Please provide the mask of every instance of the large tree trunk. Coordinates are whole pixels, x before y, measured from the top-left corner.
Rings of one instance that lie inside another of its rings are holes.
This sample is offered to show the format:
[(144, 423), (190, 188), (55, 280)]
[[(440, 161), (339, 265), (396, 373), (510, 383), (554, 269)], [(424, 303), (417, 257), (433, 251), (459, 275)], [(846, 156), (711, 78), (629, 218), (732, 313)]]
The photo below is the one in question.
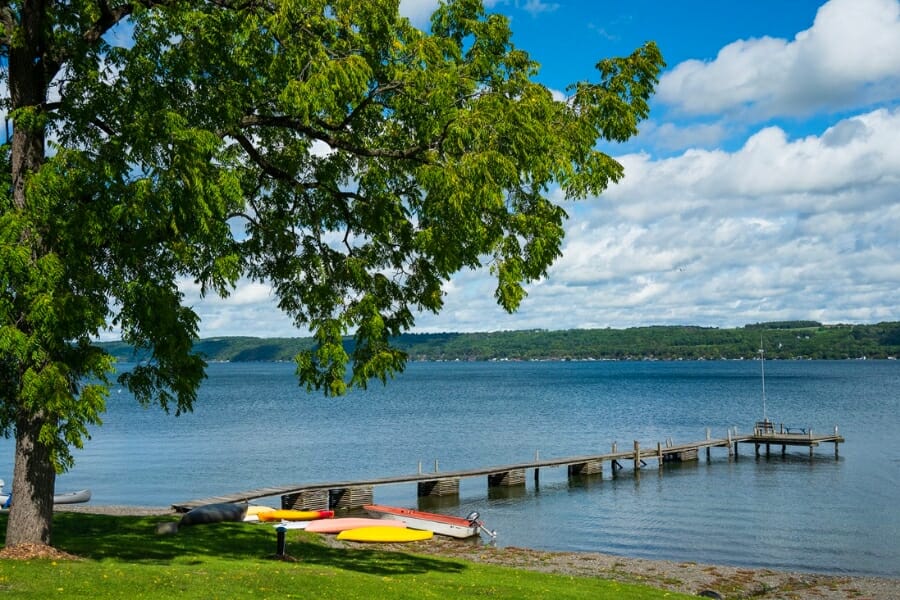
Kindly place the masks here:
[(53, 509), (52, 499), (55, 487), (56, 472), (52, 462), (49, 448), (38, 440), (42, 419), (33, 415), (26, 419), (19, 420), (16, 429), (16, 448), (13, 483), (12, 488), (13, 494), (6, 534), (6, 546), (10, 547), (20, 544), (50, 544)]
[[(45, 32), (47, 0), (26, 0), (21, 5), (20, 39), (9, 47), (9, 89), (14, 128), (11, 150), (11, 167), (13, 203), (18, 210), (28, 210), (27, 185), (28, 177), (39, 170), (45, 159), (46, 127), (37, 115), (43, 110), (53, 69), (47, 63)], [(16, 450), (13, 480), (13, 497), (7, 528), (6, 543), (7, 547), (25, 543), (50, 544), (53, 506), (52, 501), (56, 474), (49, 447), (40, 442), (40, 431), (46, 417), (40, 407), (29, 407), (27, 403), (19, 401), (15, 426)], [(25, 231), (21, 244), (32, 247), (32, 260), (37, 261), (42, 252), (39, 239)], [(18, 365), (21, 370), (38, 365)], [(18, 323), (28, 323), (23, 317)]]
[(45, 105), (49, 84), (43, 30), (46, 18), (45, 0), (26, 0), (21, 10), (21, 42), (10, 45), (9, 58), (9, 83), (11, 108), (13, 114), (22, 109), (32, 111), (32, 115), (14, 118), (14, 129), (11, 150), (11, 155), (14, 205), (21, 210), (26, 204), (26, 191), (25, 186), (28, 175), (36, 171), (44, 161), (45, 127), (35, 115)]

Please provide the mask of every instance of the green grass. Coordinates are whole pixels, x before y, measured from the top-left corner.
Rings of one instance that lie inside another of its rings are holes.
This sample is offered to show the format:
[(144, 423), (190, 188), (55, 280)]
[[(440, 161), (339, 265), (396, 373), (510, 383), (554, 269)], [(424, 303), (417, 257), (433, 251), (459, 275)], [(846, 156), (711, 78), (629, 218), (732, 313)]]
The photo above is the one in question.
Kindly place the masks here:
[[(333, 548), (323, 544), (319, 536), (295, 530), (288, 532), (286, 553), (297, 561), (273, 560), (277, 536), (272, 526), (244, 523), (226, 523), (188, 527), (171, 536), (156, 535), (156, 524), (174, 520), (170, 517), (119, 517), (74, 513), (58, 513), (54, 518), (54, 546), (79, 557), (83, 560), (0, 560), (0, 595), (4, 600), (18, 598), (154, 598), (339, 598), (343, 599), (402, 598), (558, 598), (625, 599), (686, 598), (690, 597), (652, 588), (589, 578), (569, 577), (418, 555), (412, 552), (392, 552), (376, 549)], [(0, 535), (5, 535), (6, 515), (0, 516)]]

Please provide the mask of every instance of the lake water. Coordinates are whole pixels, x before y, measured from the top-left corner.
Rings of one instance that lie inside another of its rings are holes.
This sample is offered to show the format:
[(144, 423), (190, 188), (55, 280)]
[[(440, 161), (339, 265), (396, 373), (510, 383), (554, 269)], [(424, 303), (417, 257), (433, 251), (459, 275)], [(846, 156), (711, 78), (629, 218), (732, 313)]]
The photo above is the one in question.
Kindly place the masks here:
[[(624, 450), (638, 440), (645, 447), (703, 439), (709, 426), (714, 437), (724, 437), (731, 426), (748, 433), (763, 414), (758, 361), (709, 361), (705, 362), (552, 362), (412, 363), (397, 380), (343, 398), (328, 399), (298, 387), (292, 365), (275, 363), (211, 364), (194, 413), (178, 417), (139, 407), (126, 391), (113, 390), (103, 424), (76, 457), (76, 468), (58, 479), (58, 491), (92, 488), (94, 504), (159, 505), (268, 486), (408, 474), (422, 469), (446, 471), (530, 461), (538, 451), (542, 459), (608, 452), (614, 440)], [(654, 461), (636, 475), (629, 465), (613, 479), (606, 464), (603, 478), (569, 479), (565, 468), (541, 469), (539, 486), (528, 471), (525, 486), (507, 491), (488, 490), (486, 478), (462, 480), (459, 499), (443, 499), (435, 510), (462, 515), (477, 509), (488, 526), (498, 531), (497, 544), (556, 550), (598, 551), (641, 557), (809, 571), (900, 577), (900, 512), (896, 507), (900, 476), (900, 361), (766, 362), (767, 412), (773, 422), (830, 432), (836, 424), (846, 439), (836, 461), (831, 443), (819, 448), (811, 460), (805, 447), (756, 459), (752, 446), (741, 446), (741, 457), (730, 461), (725, 448), (712, 449), (712, 459), (657, 468)], [(376, 487), (375, 502), (419, 506), (414, 484)], [(0, 477), (12, 482), (13, 441), (0, 438)]]

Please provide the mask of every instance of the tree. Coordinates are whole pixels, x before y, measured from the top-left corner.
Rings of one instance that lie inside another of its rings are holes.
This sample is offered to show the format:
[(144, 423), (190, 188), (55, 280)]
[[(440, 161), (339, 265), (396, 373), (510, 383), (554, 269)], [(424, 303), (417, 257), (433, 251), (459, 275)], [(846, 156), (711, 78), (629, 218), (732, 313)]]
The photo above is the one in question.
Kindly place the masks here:
[[(443, 285), (455, 271), (487, 262), (497, 279), (496, 301), (512, 312), (525, 296), (524, 284), (544, 276), (560, 250), (565, 212), (548, 198), (557, 184), (568, 199), (595, 195), (622, 176), (622, 166), (595, 147), (599, 139), (621, 141), (635, 135), (664, 62), (651, 42), (629, 56), (598, 62), (599, 81), (574, 83), (565, 102), (534, 81), (538, 66), (511, 42), (507, 19), (485, 13), (479, 0), (441, 3), (426, 34), (398, 16), (398, 0), (66, 0), (19, 0), (0, 3), (0, 42), (13, 140), (4, 147), (4, 181), (0, 215), (0, 430), (16, 439), (14, 494), (6, 544), (49, 543), (55, 474), (72, 465), (71, 447), (81, 447), (90, 426), (100, 424), (113, 361), (92, 343), (105, 329), (120, 327), (123, 339), (153, 357), (118, 378), (140, 402), (179, 412), (190, 410), (206, 364), (191, 349), (198, 332), (198, 315), (184, 303), (179, 281), (196, 280), (205, 293), (227, 295), (243, 277), (271, 283), (281, 309), (315, 334), (316, 348), (297, 356), (298, 375), (306, 386), (334, 395), (402, 370), (405, 356), (388, 341), (413, 325), (416, 310), (440, 311)], [(354, 337), (351, 352), (341, 342), (347, 333)]]

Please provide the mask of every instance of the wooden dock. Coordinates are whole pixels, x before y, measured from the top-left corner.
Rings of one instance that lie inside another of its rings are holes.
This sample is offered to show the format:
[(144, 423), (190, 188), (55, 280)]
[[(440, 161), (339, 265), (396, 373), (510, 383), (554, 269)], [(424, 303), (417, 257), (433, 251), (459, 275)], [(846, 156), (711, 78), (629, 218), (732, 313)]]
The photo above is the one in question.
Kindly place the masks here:
[(814, 434), (810, 428), (779, 427), (778, 431), (767, 421), (757, 423), (752, 434), (739, 435), (731, 429), (724, 438), (712, 438), (708, 428), (705, 440), (679, 444), (658, 442), (655, 446), (644, 447), (636, 440), (628, 449), (620, 450), (614, 442), (610, 452), (561, 458), (541, 459), (537, 453), (534, 460), (521, 463), (442, 472), (438, 471), (437, 460), (433, 472), (423, 473), (420, 464), (418, 473), (413, 474), (355, 480), (286, 485), (262, 488), (173, 504), (175, 511), (184, 512), (202, 505), (226, 502), (247, 502), (264, 498), (281, 496), (281, 507), (310, 510), (358, 508), (373, 501), (373, 489), (377, 486), (395, 484), (418, 483), (418, 496), (450, 496), (459, 494), (459, 481), (464, 478), (487, 477), (488, 487), (525, 486), (526, 472), (532, 469), (535, 482), (539, 481), (540, 469), (566, 466), (569, 476), (603, 476), (605, 462), (613, 477), (629, 463), (636, 473), (649, 465), (647, 461), (657, 461), (657, 468), (662, 470), (665, 463), (698, 460), (700, 451), (704, 450), (709, 461), (711, 448), (727, 448), (729, 458), (738, 458), (738, 444), (754, 444), (756, 456), (760, 456), (763, 447), (768, 457), (772, 446), (780, 446), (783, 456), (788, 445), (809, 447), (810, 457), (814, 456), (814, 449), (824, 443), (834, 443), (834, 456), (838, 458), (838, 444), (845, 442), (835, 427), (833, 434)]

